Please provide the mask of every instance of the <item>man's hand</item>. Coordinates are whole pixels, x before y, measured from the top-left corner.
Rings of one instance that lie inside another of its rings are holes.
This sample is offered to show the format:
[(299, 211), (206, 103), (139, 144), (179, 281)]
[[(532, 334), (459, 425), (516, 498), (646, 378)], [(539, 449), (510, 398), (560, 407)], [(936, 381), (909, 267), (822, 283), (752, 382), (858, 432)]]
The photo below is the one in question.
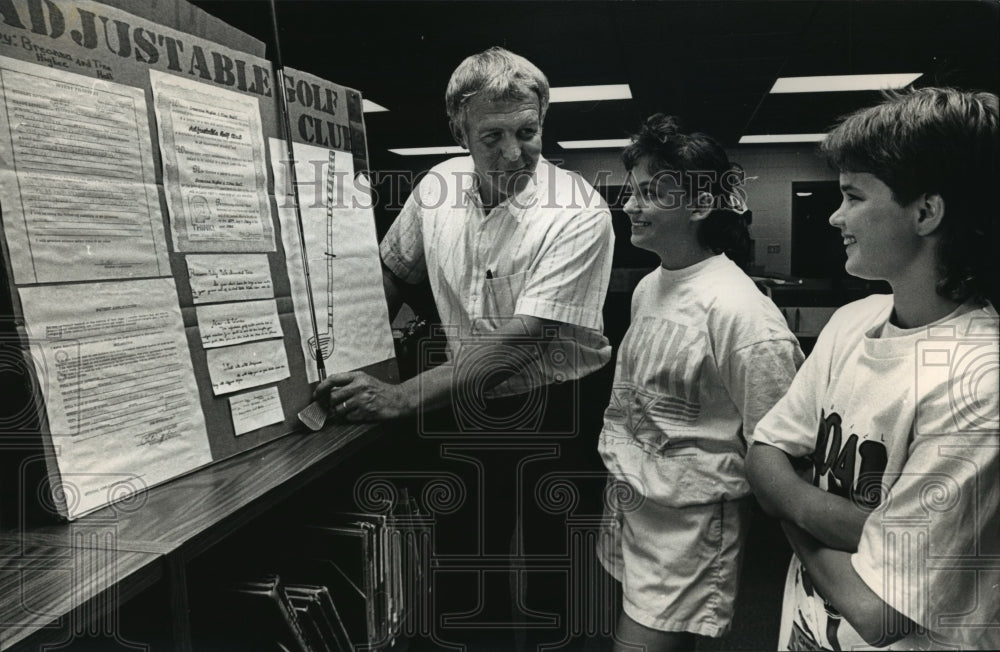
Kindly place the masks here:
[(412, 415), (417, 407), (412, 405), (406, 392), (400, 385), (392, 385), (379, 380), (363, 372), (347, 372), (328, 376), (317, 387), (313, 395), (314, 399), (327, 406), (330, 414), (352, 422), (369, 421), (382, 421)]
[[(448, 405), (456, 391), (463, 387), (480, 392), (490, 389), (521, 370), (510, 364), (495, 369), (479, 364), (458, 365), (464, 373), (457, 372), (454, 364), (432, 368), (398, 385), (387, 384), (361, 372), (352, 372), (330, 375), (319, 384), (314, 393), (314, 400), (329, 408), (329, 414), (351, 421), (379, 421), (411, 416), (419, 410), (430, 410)], [(466, 353), (466, 360), (498, 360), (509, 355), (506, 342), (522, 343), (526, 337), (541, 345), (547, 345), (546, 334), (542, 325), (557, 323), (532, 316), (516, 315), (494, 333), (495, 337), (463, 345), (475, 350), (474, 354)], [(542, 352), (542, 346), (529, 348), (531, 352)], [(532, 358), (528, 364), (538, 364), (537, 358)]]

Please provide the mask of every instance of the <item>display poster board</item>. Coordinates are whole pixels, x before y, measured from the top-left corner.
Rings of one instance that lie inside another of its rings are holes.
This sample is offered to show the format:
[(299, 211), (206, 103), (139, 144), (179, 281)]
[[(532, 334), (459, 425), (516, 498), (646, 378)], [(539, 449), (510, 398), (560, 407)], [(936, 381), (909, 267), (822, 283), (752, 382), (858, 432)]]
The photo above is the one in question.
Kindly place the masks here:
[[(374, 367), (384, 379), (394, 380), (393, 347), (379, 269), (360, 93), (301, 72), (275, 69), (263, 56), (263, 45), (182, 1), (123, 4), (119, 2), (11, 0), (0, 4), (0, 200), (5, 297), (35, 386), (37, 431), (43, 439), (52, 499), (59, 515), (72, 519), (185, 473), (301, 429), (295, 414), (309, 403), (321, 355), (327, 372)], [(289, 109), (290, 142), (282, 130), (283, 92)]]

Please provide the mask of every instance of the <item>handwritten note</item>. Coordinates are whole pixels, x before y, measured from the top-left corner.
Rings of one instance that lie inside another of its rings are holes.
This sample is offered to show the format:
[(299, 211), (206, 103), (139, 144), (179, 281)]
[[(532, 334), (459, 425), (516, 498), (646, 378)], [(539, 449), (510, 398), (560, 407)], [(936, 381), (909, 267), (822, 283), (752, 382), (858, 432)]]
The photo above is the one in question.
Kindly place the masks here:
[(282, 423), (284, 419), (279, 392), (276, 386), (262, 389), (233, 396), (229, 399), (235, 434), (238, 436), (274, 423)]
[(275, 300), (271, 300), (197, 306), (196, 310), (202, 343), (205, 349), (253, 341), (281, 337), (282, 333)]
[(194, 304), (230, 301), (240, 301), (273, 298), (274, 294), (272, 279), (266, 254), (215, 254), (213, 255), (188, 255), (186, 259), (192, 296)]
[(290, 376), (283, 340), (268, 340), (208, 350), (207, 361), (214, 394), (220, 395), (279, 381)]

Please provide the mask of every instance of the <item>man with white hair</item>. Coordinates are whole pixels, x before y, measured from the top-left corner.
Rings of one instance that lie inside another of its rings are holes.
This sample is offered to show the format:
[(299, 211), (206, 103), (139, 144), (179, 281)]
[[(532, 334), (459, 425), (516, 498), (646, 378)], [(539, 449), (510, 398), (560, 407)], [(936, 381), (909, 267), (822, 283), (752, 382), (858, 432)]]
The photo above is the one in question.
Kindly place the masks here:
[(317, 396), (328, 396), (331, 411), (352, 421), (398, 418), (454, 403), (453, 395), (471, 384), (491, 397), (522, 394), (539, 385), (581, 377), (607, 363), (611, 352), (602, 332), (601, 312), (610, 273), (613, 234), (608, 209), (584, 180), (542, 159), (542, 124), (548, 105), (549, 92), (547, 78), (525, 58), (496, 47), (466, 59), (453, 74), (445, 96), (453, 136), (471, 154), (436, 165), (417, 186), (381, 244), (386, 294), (393, 315), (401, 303), (401, 285), (429, 281), (442, 322), (447, 328), (453, 361), (475, 354), (475, 360), (489, 359), (491, 350), (503, 359), (513, 348), (521, 352), (526, 336), (550, 346), (560, 345), (571, 356), (562, 370), (540, 347), (530, 348), (537, 358), (520, 366), (505, 363), (488, 375), (477, 365), (448, 365), (398, 385), (388, 385), (359, 372), (332, 375), (317, 387)]
[[(614, 238), (609, 210), (593, 188), (577, 175), (559, 168), (542, 158), (542, 124), (550, 102), (547, 77), (531, 61), (496, 46), (464, 60), (453, 73), (446, 90), (446, 105), (453, 136), (470, 154), (437, 164), (417, 185), (381, 244), (385, 288), (391, 316), (397, 313), (405, 285), (428, 281), (448, 340), (449, 361), (395, 386), (360, 372), (330, 375), (315, 391), (334, 414), (353, 422), (420, 416), (421, 436), (448, 435), (453, 443), (470, 443), (495, 451), (497, 442), (522, 442), (523, 461), (549, 475), (561, 471), (601, 471), (594, 449), (600, 413), (588, 416), (577, 381), (607, 364), (612, 349), (603, 334), (602, 309), (609, 281)], [(501, 547), (511, 560), (532, 554), (532, 538), (565, 539), (565, 522), (558, 533), (540, 534), (556, 517), (526, 516), (547, 509), (534, 498), (539, 485), (521, 475), (522, 465), (507, 464), (505, 472), (482, 471), (477, 476), (483, 507), (478, 517), (480, 552), (494, 556)], [(478, 454), (487, 468), (496, 467), (496, 454)], [(580, 427), (594, 429), (593, 440), (582, 441)], [(520, 535), (511, 543), (512, 519)], [(539, 448), (550, 442), (548, 454)]]

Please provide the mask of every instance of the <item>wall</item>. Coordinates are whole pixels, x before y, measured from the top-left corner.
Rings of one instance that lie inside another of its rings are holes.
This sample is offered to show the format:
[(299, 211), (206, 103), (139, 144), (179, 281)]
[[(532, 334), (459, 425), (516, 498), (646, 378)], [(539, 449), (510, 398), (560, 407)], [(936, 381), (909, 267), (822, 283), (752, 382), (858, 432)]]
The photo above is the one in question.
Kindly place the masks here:
[[(792, 211), (792, 196), (791, 185), (793, 181), (837, 180), (837, 175), (816, 154), (815, 145), (799, 146), (760, 146), (736, 148), (729, 151), (730, 157), (744, 166), (748, 177), (757, 177), (746, 184), (747, 200), (753, 212), (752, 235), (756, 243), (756, 265), (763, 265), (765, 272), (790, 275)], [(768, 253), (770, 247), (771, 252), (777, 247), (777, 253)]]
[[(812, 144), (798, 145), (764, 145), (737, 147), (727, 150), (730, 158), (743, 166), (749, 179), (746, 187), (747, 199), (754, 216), (751, 232), (756, 244), (756, 264), (763, 267), (763, 273), (790, 274), (792, 187), (792, 181), (836, 180), (837, 176), (816, 154), (816, 146)], [(569, 152), (549, 153), (550, 158), (563, 160), (562, 166), (578, 172), (589, 181), (603, 180), (606, 184), (621, 184), (625, 182), (625, 173), (618, 156), (618, 149), (598, 152)]]

